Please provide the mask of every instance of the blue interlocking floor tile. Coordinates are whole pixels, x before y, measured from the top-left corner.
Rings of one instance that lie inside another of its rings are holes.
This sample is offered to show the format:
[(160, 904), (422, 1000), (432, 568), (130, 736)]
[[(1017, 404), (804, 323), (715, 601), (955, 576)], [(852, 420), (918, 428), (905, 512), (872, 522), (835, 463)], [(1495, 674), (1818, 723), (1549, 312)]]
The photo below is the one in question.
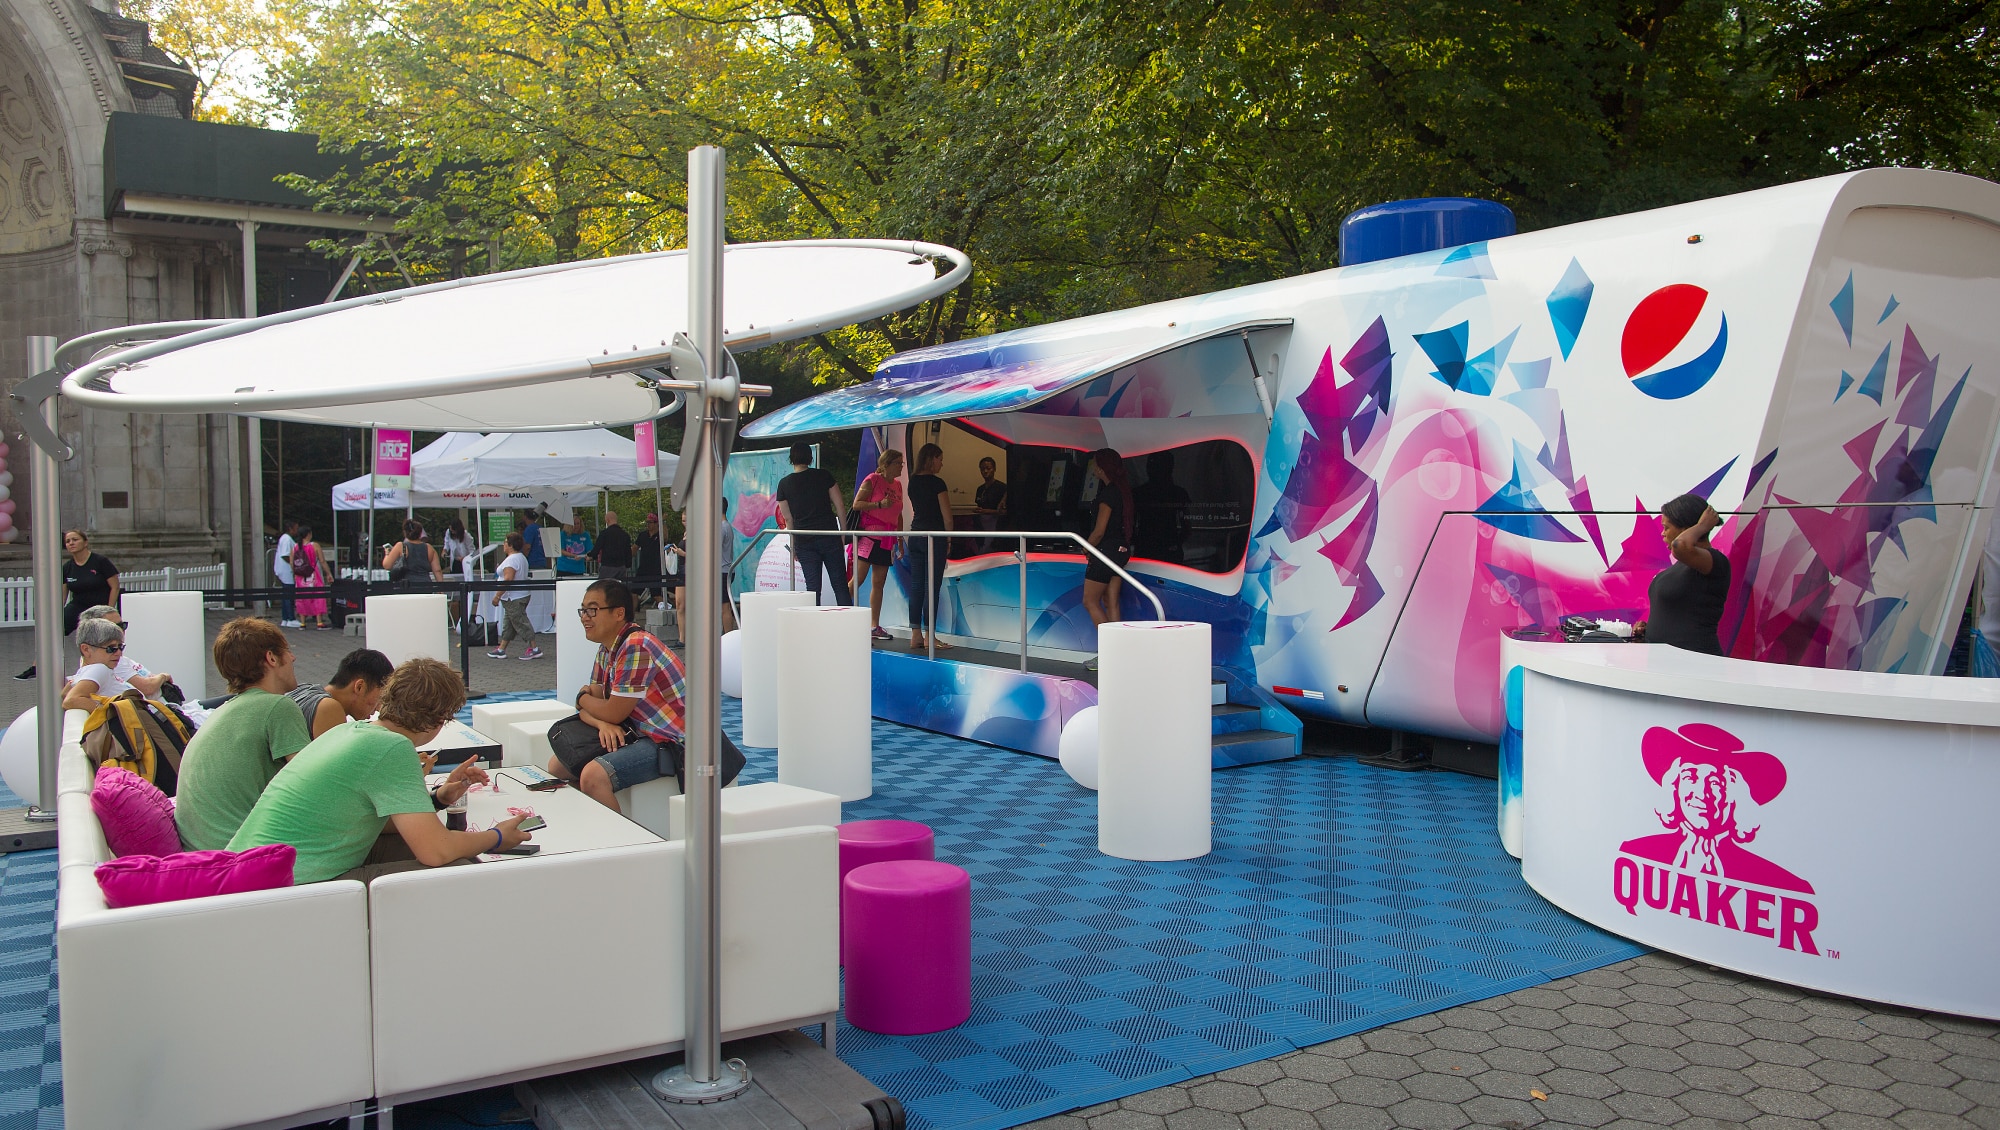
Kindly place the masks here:
[[(1202, 860), (1143, 864), (1106, 857), (1096, 850), (1095, 799), (1052, 762), (878, 721), (874, 725), (874, 796), (842, 807), (845, 819), (909, 819), (932, 826), (938, 856), (973, 876), (973, 1016), (953, 1032), (911, 1037), (868, 1035), (840, 1022), (841, 1058), (905, 1103), (913, 1130), (997, 1130), (1633, 957), (1643, 950), (1564, 915), (1531, 892), (1497, 842), (1491, 784), (1447, 773), (1415, 775), (1371, 769), (1348, 759), (1304, 759), (1231, 769), (1213, 776), (1214, 850)], [(744, 782), (775, 779), (773, 750), (748, 750)], [(740, 734), (738, 703), (724, 700), (725, 727)]]
[[(973, 875), (973, 1016), (956, 1030), (920, 1036), (882, 1036), (839, 1023), (840, 1058), (906, 1104), (912, 1130), (998, 1130), (1637, 956), (1642, 949), (1562, 914), (1530, 891), (1496, 841), (1491, 784), (1450, 774), (1396, 774), (1342, 759), (1303, 759), (1230, 769), (1213, 776), (1214, 850), (1199, 861), (1134, 864), (1096, 851), (1095, 800), (1053, 762), (878, 721), (873, 725), (876, 794), (843, 807), (845, 819), (904, 818), (932, 826), (939, 856)], [(54, 936), (55, 852), (0, 854), (0, 1130), (61, 1130), (61, 1074)], [(503, 1087), (398, 1110), (398, 1121), (427, 1130), (490, 1124), (512, 1101)], [(775, 779), (773, 751), (748, 749), (744, 783)], [(724, 699), (725, 727), (740, 735), (738, 703)], [(490, 694), (488, 702), (548, 696), (534, 691)], [(0, 806), (20, 803), (0, 785)]]

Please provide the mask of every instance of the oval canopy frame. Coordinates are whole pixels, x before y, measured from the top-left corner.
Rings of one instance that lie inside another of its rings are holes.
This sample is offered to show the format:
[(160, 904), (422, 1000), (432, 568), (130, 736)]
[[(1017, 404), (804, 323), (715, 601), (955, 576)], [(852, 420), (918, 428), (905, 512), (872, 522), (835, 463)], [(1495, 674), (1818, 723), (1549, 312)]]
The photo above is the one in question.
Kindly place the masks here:
[[(92, 407), (125, 412), (228, 413), (297, 422), (460, 431), (548, 431), (635, 423), (671, 411), (646, 369), (667, 365), (673, 335), (686, 329), (687, 271), (684, 249), (478, 276), (223, 324), (112, 352), (80, 366), (63, 380), (63, 395)], [(724, 251), (724, 344), (739, 350), (788, 341), (879, 317), (949, 292), (970, 275), (970, 259), (958, 249), (914, 241), (814, 240), (730, 245)]]

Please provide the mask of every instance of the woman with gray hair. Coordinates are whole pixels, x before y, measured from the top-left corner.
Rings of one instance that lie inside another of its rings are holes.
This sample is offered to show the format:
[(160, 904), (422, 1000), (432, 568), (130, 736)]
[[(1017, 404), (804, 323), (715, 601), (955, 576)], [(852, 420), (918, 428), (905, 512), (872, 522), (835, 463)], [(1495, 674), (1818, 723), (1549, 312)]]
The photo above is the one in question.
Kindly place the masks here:
[(83, 665), (64, 692), (63, 709), (94, 709), (94, 696), (114, 697), (129, 689), (137, 689), (148, 698), (156, 698), (168, 676), (132, 673), (121, 677), (117, 669), (122, 664), (125, 645), (123, 628), (111, 619), (81, 619), (77, 631), (78, 645)]

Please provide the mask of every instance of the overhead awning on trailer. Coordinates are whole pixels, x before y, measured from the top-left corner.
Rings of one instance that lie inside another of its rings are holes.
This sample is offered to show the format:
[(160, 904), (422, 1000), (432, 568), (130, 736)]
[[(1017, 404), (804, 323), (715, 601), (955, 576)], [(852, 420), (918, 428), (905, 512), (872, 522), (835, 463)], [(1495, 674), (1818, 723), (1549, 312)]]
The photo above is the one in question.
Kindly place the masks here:
[(1266, 318), (1195, 331), (1167, 326), (1112, 347), (1042, 356), (1047, 342), (1027, 343), (1011, 333), (902, 353), (879, 365), (876, 380), (834, 390), (781, 408), (743, 429), (744, 437), (757, 439), (1008, 412), (1028, 408), (1080, 384), (1154, 356), (1221, 336), (1290, 326), (1290, 318)]

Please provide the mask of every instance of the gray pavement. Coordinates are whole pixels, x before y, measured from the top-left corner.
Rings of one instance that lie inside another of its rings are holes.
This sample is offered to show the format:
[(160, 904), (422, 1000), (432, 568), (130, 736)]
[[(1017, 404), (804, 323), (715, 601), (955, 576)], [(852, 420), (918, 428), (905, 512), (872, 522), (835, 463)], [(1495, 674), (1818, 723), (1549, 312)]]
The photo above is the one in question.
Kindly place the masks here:
[(1750, 1126), (1759, 1130), (2000, 1128), (2000, 1025), (1836, 998), (1721, 971), (1671, 955), (1653, 954), (1496, 998), (1413, 1019), (1282, 1056), (1030, 1124), (1032, 1130), (1345, 1130), (1561, 1127), (1617, 1128)]
[[(473, 647), (470, 660), (470, 688), (474, 693), (554, 689), (556, 644), (554, 632), (536, 637), (545, 657), (529, 662), (516, 657), (500, 660), (486, 658), (487, 647)], [(16, 681), (12, 676), (33, 662), (34, 634), (31, 628), (0, 629), (0, 727), (35, 703), (36, 683)], [(365, 644), (364, 638), (348, 636), (338, 630), (325, 631), (286, 629), (298, 658), (296, 669), (301, 681), (324, 680), (333, 673), (342, 655)], [(226, 621), (249, 612), (209, 611), (206, 626), (210, 641)], [(225, 693), (225, 684), (209, 663), (208, 684), (214, 694)], [(73, 671), (77, 661), (72, 642), (64, 641), (69, 667)], [(451, 643), (456, 650), (458, 639), (454, 632)], [(454, 649), (452, 664), (458, 665)], [(143, 664), (147, 657), (135, 656)]]

